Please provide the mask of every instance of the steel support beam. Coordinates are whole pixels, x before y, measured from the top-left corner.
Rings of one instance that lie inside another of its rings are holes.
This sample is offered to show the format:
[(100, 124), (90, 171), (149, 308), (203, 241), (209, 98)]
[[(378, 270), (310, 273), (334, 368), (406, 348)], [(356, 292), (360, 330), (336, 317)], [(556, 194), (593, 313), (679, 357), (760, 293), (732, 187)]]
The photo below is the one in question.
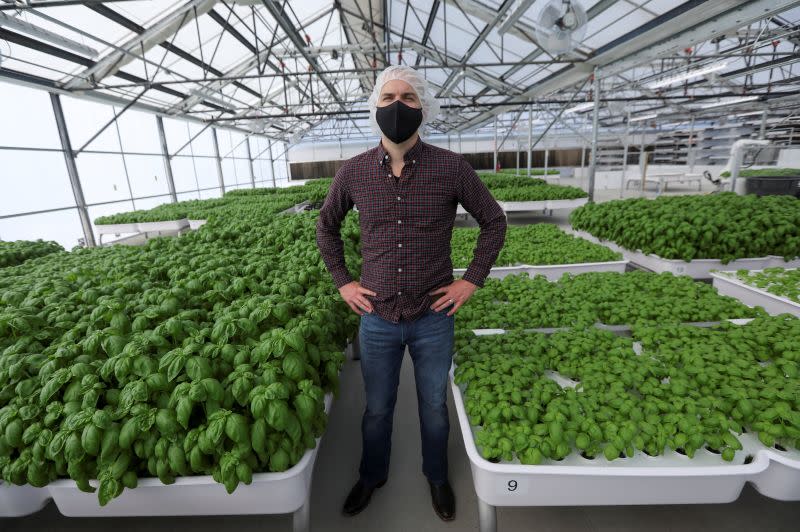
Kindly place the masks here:
[(78, 172), (60, 99), (58, 94), (50, 93), (50, 97), (67, 169), (72, 190), (79, 216), (85, 240), (87, 246), (92, 247), (96, 246), (93, 230), (81, 184)]
[(177, 196), (168, 148), (163, 123), (163, 118), (160, 116), (156, 116), (157, 126), (162, 154), (169, 192), (173, 203), (177, 203)]
[(219, 187), (221, 192), (221, 196), (225, 194), (225, 188), (223, 171), (222, 167), (217, 135), (216, 128), (211, 128), (214, 152), (217, 170)]
[(251, 148), (250, 141), (251, 137), (249, 136), (245, 138), (249, 168), (250, 175), (252, 188), (256, 188), (255, 179), (255, 174), (254, 170), (252, 153)]
[(493, 156), (494, 154), (493, 161), (493, 168), (492, 170), (495, 174), (497, 172), (498, 160), (498, 117), (499, 116), (495, 115), (494, 120), (494, 141)]
[(593, 125), (591, 149), (592, 149), (590, 162), (588, 188), (588, 200), (591, 204), (594, 200), (595, 176), (597, 163), (597, 149), (599, 128), (598, 124), (599, 118), (599, 106), (600, 80), (598, 77), (598, 69), (595, 67), (593, 84), (594, 96), (593, 121)]
[[(465, 68), (470, 58), (485, 41), (491, 31), (498, 24), (500, 20), (512, 6), (515, 2), (511, 0), (504, 0), (503, 3), (496, 12), (494, 17), (482, 30), (461, 59), (460, 66)], [(441, 97), (452, 90), (453, 79), (458, 75), (459, 70), (452, 70), (442, 85), (442, 89), (438, 96)]]
[(272, 182), (273, 188), (276, 188), (275, 168), (272, 150), (273, 143), (272, 140), (268, 140), (269, 152), (269, 157), (271, 172)]
[[(532, 143), (533, 121), (533, 105), (530, 105), (528, 113), (528, 133), (527, 156), (527, 173), (528, 177), (531, 177), (532, 163)], [(461, 135), (461, 132), (458, 133)]]
[(100, 54), (97, 50), (91, 47), (45, 29), (19, 18), (10, 16), (0, 12), (0, 26), (8, 27), (32, 36), (91, 58), (95, 58)]
[[(320, 66), (316, 58), (310, 55), (306, 50), (306, 44), (294, 26), (288, 19), (282, 6), (280, 6), (273, 0), (262, 0), (263, 4), (276, 21), (279, 27), (284, 31), (296, 48), (317, 74), (333, 98), (338, 102), (341, 109), (345, 111), (345, 107), (336, 89), (324, 75), (324, 71)], [(359, 125), (353, 121), (353, 125), (363, 134), (363, 131)]]
[[(606, 77), (669, 54), (673, 54), (695, 44), (705, 41), (800, 4), (800, 0), (753, 0), (746, 2), (739, 0), (717, 0), (713, 1), (689, 0), (597, 50), (582, 64), (566, 67), (524, 89), (521, 95), (509, 97), (506, 102), (524, 101), (554, 93), (576, 84), (596, 67), (602, 68), (601, 76)], [(489, 110), (467, 121), (456, 129), (464, 131), (477, 127), (487, 122), (498, 110)]]
[(91, 88), (92, 84), (114, 74), (121, 68), (132, 61), (135, 56), (130, 54), (143, 54), (148, 50), (160, 44), (176, 33), (186, 24), (197, 16), (207, 13), (218, 0), (189, 0), (168, 15), (140, 34), (134, 36), (119, 47), (125, 51), (115, 51), (99, 61), (93, 66), (76, 75), (64, 85), (67, 89), (86, 88)]

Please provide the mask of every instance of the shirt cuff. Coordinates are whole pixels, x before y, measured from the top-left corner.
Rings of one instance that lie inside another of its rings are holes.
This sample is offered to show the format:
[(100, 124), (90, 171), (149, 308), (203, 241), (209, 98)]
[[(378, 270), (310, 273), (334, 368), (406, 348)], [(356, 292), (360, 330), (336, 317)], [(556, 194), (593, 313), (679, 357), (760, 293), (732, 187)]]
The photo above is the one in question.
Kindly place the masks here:
[(467, 281), (479, 287), (483, 287), (485, 279), (488, 274), (484, 274), (478, 271), (479, 269), (471, 264), (467, 269), (462, 277), (462, 279)]
[(337, 289), (338, 289), (354, 280), (346, 268), (342, 268), (341, 270), (331, 271), (331, 275), (334, 283)]

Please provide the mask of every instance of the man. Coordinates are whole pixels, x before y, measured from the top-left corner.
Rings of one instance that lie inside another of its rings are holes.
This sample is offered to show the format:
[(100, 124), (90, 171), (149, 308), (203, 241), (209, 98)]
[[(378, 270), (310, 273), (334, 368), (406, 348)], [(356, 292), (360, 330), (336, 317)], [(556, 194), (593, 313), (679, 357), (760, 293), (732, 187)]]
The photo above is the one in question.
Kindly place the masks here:
[[(362, 372), (366, 391), (366, 408), (362, 421), (362, 454), (358, 481), (345, 501), (343, 512), (354, 516), (366, 507), (374, 490), (385, 483), (388, 475), (393, 417), (401, 364), (407, 345), (414, 365), (422, 440), (423, 471), (429, 482), (434, 510), (445, 521), (455, 517), (455, 498), (448, 481), (447, 447), (449, 428), (446, 391), (453, 346), (454, 314), (483, 283), (503, 244), (506, 226), (505, 214), (462, 155), (421, 142), (418, 131), (422, 124), (433, 119), (439, 109), (423, 77), (409, 66), (390, 66), (379, 75), (369, 102), (372, 131), (382, 136), (379, 145), (351, 159), (337, 172), (317, 222), (317, 241), (321, 254), (344, 301), (361, 317), (359, 334)], [(473, 260), (462, 279), (453, 280), (450, 245), (456, 208), (459, 203), (479, 222), (481, 229)], [(341, 222), (354, 204), (359, 212), (363, 263), (360, 282), (352, 279), (345, 266), (340, 230)]]

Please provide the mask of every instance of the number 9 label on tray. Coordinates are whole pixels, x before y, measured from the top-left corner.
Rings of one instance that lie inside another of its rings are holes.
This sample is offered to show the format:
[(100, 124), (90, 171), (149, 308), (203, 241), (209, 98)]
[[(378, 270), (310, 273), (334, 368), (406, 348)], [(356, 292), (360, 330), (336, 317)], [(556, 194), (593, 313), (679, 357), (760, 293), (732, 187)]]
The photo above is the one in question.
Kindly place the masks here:
[(497, 486), (496, 486), (498, 493), (508, 495), (523, 495), (527, 493), (528, 486), (526, 481), (520, 478), (508, 477), (497, 479)]

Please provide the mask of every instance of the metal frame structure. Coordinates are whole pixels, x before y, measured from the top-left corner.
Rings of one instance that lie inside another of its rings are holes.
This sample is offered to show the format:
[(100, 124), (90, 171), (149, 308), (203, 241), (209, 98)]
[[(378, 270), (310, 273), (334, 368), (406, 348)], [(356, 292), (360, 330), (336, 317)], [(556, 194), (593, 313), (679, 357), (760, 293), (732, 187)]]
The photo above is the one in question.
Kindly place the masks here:
[[(389, 64), (405, 63), (423, 69), (444, 102), (444, 116), (431, 124), (430, 134), (479, 132), (495, 121), (505, 136), (521, 111), (530, 106), (554, 116), (566, 102), (562, 94), (571, 92), (596, 70), (605, 85), (597, 126), (622, 133), (627, 114), (657, 113), (670, 122), (695, 119), (699, 130), (730, 114), (730, 108), (704, 109), (697, 102), (745, 94), (758, 95), (758, 107), (770, 112), (766, 124), (789, 130), (798, 101), (796, 65), (800, 34), (798, 0), (688, 0), (660, 9), (647, 0), (586, 0), (589, 23), (585, 41), (571, 52), (554, 58), (537, 45), (535, 27), (540, 2), (505, 0), (339, 0), (302, 4), (280, 0), (185, 0), (168, 5), (162, 13), (141, 11), (121, 0), (84, 2), (0, 0), (0, 37), (20, 52), (1, 55), (0, 79), (30, 84), (51, 91), (112, 100), (118, 106), (140, 107), (156, 113), (230, 127), (290, 143), (335, 138), (367, 137), (365, 100), (379, 71)], [(653, 90), (649, 83), (723, 61), (729, 63), (726, 71)], [(113, 42), (79, 24), (85, 14), (115, 28)], [(581, 131), (582, 117), (578, 113), (560, 119), (554, 131)], [(42, 54), (54, 59), (54, 66), (35, 69), (28, 63)], [(588, 88), (576, 100), (594, 100)], [(71, 10), (57, 20), (52, 13)]]

